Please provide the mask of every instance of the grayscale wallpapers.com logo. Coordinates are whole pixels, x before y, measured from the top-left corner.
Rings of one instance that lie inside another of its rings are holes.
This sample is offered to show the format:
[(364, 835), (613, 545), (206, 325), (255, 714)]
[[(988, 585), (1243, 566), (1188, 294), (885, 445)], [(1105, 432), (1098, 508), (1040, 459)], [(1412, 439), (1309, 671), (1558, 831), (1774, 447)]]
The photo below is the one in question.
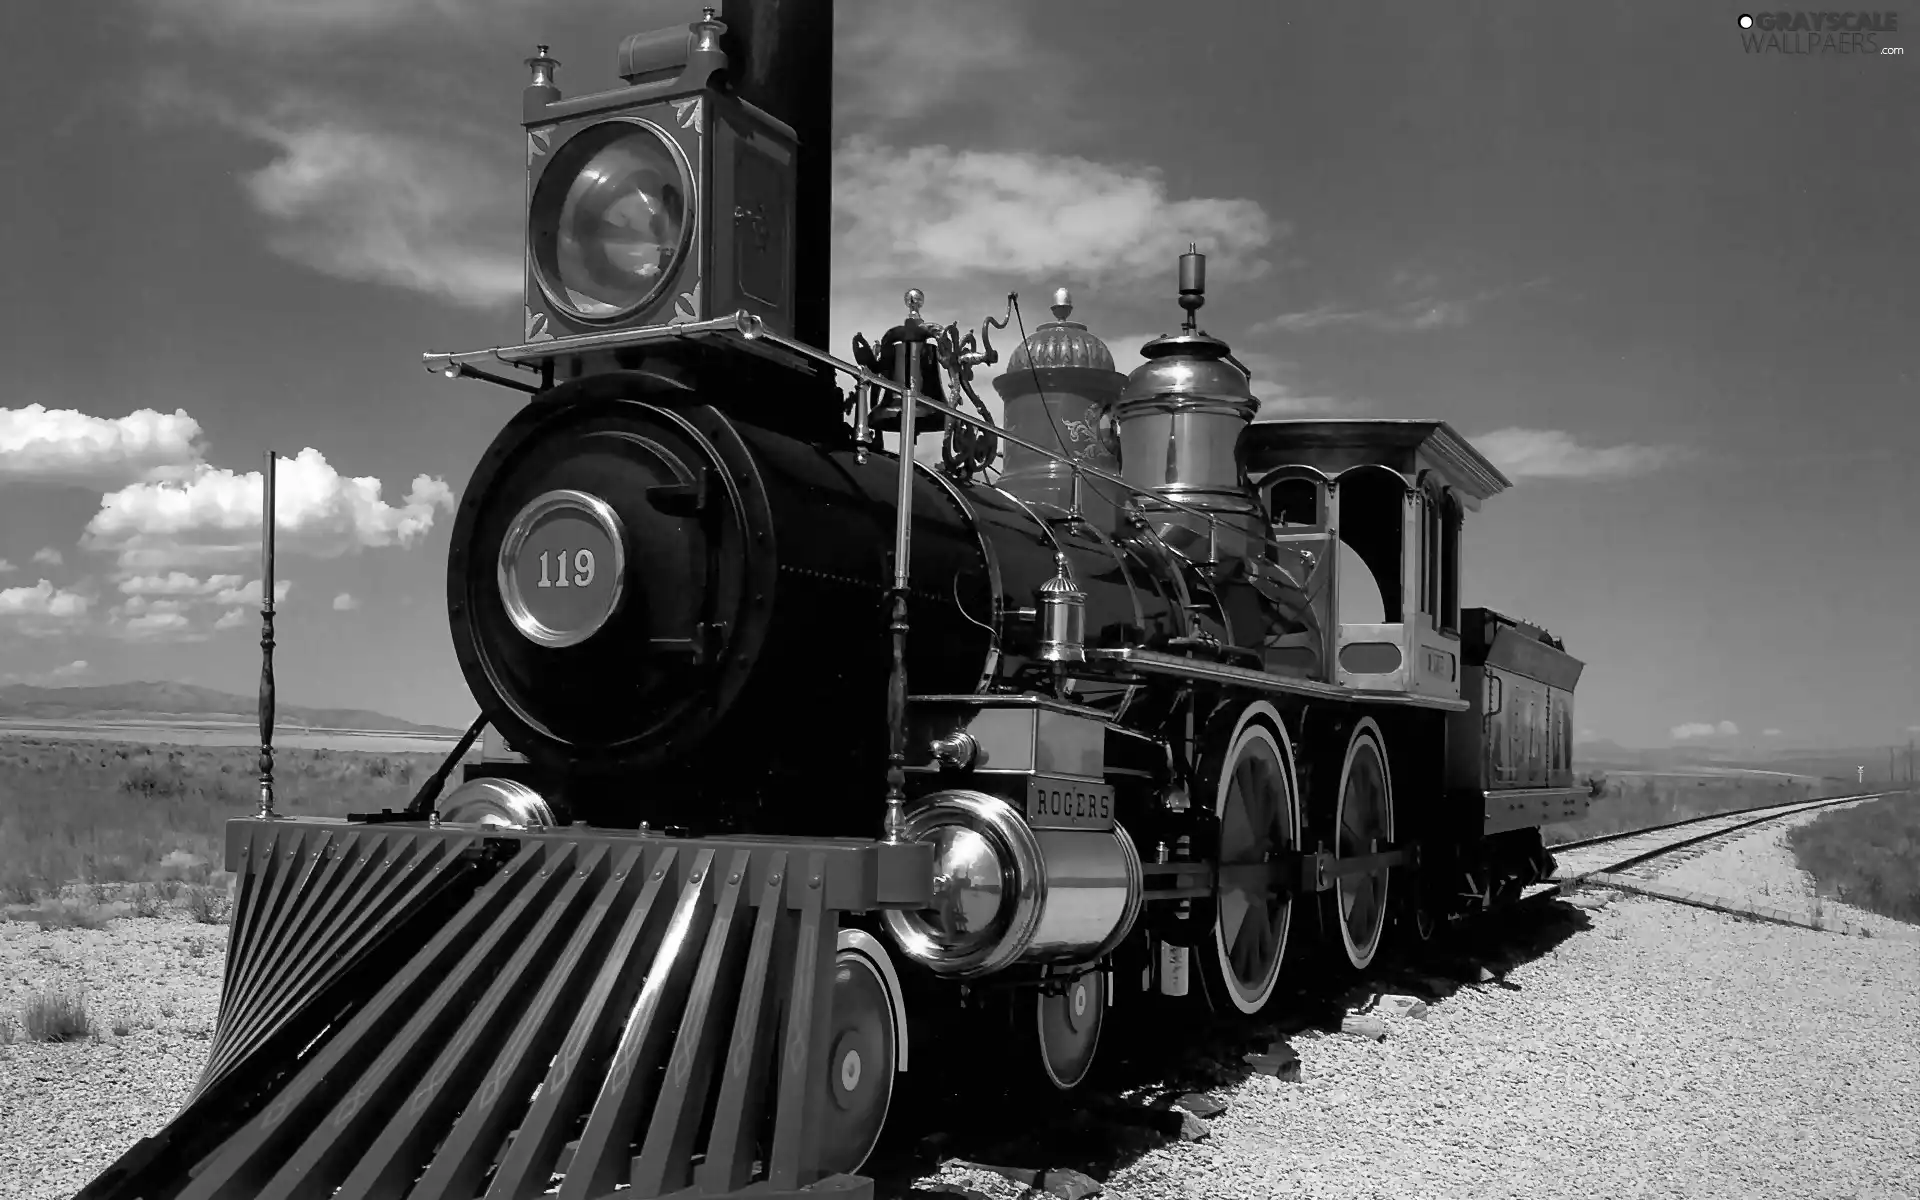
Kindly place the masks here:
[(1900, 25), (1897, 12), (1806, 12), (1792, 11), (1740, 15), (1737, 20), (1744, 49), (1751, 54), (1809, 55), (1820, 54), (1903, 56), (1903, 47), (1883, 44), (1880, 36), (1897, 33)]

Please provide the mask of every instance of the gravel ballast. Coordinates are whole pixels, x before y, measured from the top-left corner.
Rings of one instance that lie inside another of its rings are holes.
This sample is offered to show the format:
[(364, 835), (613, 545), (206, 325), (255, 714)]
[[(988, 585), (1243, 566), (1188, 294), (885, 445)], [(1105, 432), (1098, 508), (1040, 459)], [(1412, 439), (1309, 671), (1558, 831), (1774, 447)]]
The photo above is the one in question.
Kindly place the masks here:
[[(106, 929), (50, 929), (20, 920), (0, 922), (0, 1023), (9, 1024), (14, 1043), (0, 1047), (0, 1200), (70, 1196), (136, 1142), (165, 1124), (185, 1100), (204, 1065), (217, 1012), (228, 928), (173, 916), (114, 919)], [(23, 1009), (49, 989), (82, 993), (96, 1038), (62, 1043), (23, 1042)]]
[[(1213, 1093), (1229, 1105), (1198, 1142), (1167, 1142), (1104, 1176), (1105, 1195), (1118, 1198), (1215, 1197), (1914, 1197), (1920, 1176), (1920, 943), (1857, 937), (1755, 922), (1640, 897), (1624, 897), (1584, 914), (1593, 924), (1494, 982), (1464, 988), (1432, 1005), (1424, 1018), (1386, 1017), (1387, 1040), (1296, 1034), (1303, 1081), (1289, 1084), (1261, 1074)], [(177, 1110), (201, 1067), (217, 1003), (224, 927), (127, 917), (98, 932), (0, 924), (0, 995), (17, 1032), (21, 1007), (44, 986), (85, 987), (102, 1040), (0, 1048), (0, 1200), (66, 1197)], [(1764, 896), (1777, 905), (1804, 881), (1771, 824), (1738, 836), (1661, 877), (1720, 894)], [(992, 1198), (1034, 1194), (995, 1174), (949, 1166), (918, 1181), (971, 1187)], [(1028, 1168), (1087, 1167), (1075, 1162), (1027, 1162)], [(124, 1038), (109, 1029), (116, 1017), (130, 1023)]]
[(1432, 1007), (1426, 1020), (1393, 1019), (1384, 1044), (1337, 1036), (1294, 1041), (1303, 1062), (1299, 1085), (1256, 1076), (1228, 1094), (1229, 1112), (1214, 1120), (1208, 1143), (1168, 1145), (1114, 1174), (1108, 1188), (1115, 1196), (1749, 1197), (1912, 1197), (1920, 1174), (1920, 946), (1753, 923), (1648, 899), (1623, 898), (1592, 914), (1595, 927), (1506, 976), (1505, 983), (1465, 989)]
[(1798, 867), (1787, 841), (1791, 831), (1819, 819), (1820, 812), (1798, 814), (1745, 832), (1688, 861), (1650, 873), (1650, 877), (1675, 886), (1709, 892), (1732, 899), (1781, 908), (1804, 920), (1844, 921), (1887, 937), (1912, 938), (1917, 927), (1819, 894), (1812, 876)]

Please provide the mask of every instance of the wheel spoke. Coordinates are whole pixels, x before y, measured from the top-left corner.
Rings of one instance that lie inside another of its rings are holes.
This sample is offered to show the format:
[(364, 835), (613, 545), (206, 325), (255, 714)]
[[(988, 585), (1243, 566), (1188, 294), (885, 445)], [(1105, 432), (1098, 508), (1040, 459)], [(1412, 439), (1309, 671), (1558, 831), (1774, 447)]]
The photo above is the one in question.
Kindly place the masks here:
[[(1286, 762), (1271, 726), (1246, 724), (1226, 751), (1217, 777), (1218, 860), (1222, 866), (1266, 864), (1277, 850), (1293, 847), (1298, 841), (1292, 826)], [(1287, 895), (1267, 887), (1225, 889), (1216, 897), (1213, 964), (1210, 968), (1235, 1007), (1254, 1012), (1270, 994), (1286, 943), (1286, 925), (1290, 912)]]
[[(1392, 840), (1390, 802), (1385, 762), (1378, 744), (1363, 735), (1353, 747), (1338, 803), (1335, 834), (1337, 856), (1346, 859), (1362, 858), (1373, 853), (1379, 845)], [(1336, 884), (1335, 910), (1354, 966), (1365, 966), (1370, 959), (1384, 925), (1389, 871), (1381, 867), (1362, 875), (1347, 875)]]
[(1363, 876), (1354, 879), (1350, 892), (1352, 900), (1349, 910), (1349, 928), (1356, 943), (1364, 943), (1371, 939), (1379, 908), (1379, 880), (1373, 876)]
[(1244, 892), (1237, 890), (1222, 891), (1220, 898), (1220, 920), (1223, 939), (1230, 947), (1235, 945), (1251, 905)]

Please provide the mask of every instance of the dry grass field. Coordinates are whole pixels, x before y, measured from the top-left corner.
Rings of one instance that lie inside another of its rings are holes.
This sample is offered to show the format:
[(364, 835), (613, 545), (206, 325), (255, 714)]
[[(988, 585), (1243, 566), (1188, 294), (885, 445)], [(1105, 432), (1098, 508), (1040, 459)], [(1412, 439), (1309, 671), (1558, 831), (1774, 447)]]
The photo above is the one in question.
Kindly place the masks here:
[(1865, 791), (1851, 781), (1830, 780), (1817, 781), (1773, 775), (1697, 774), (1635, 772), (1605, 777), (1602, 791), (1583, 820), (1547, 826), (1542, 832), (1548, 845), (1738, 809)]
[[(117, 896), (138, 891), (116, 884), (205, 884), (221, 866), (225, 821), (252, 812), (257, 804), (257, 751), (247, 747), (157, 745), (0, 736), (0, 903), (29, 904), (85, 886)], [(442, 754), (285, 749), (275, 752), (276, 808), (288, 814), (328, 815), (402, 807), (442, 760)]]
[(1920, 923), (1920, 794), (1910, 793), (1823, 813), (1815, 820), (1790, 832), (1788, 843), (1800, 868), (1812, 875), (1821, 892), (1842, 901), (1894, 919)]

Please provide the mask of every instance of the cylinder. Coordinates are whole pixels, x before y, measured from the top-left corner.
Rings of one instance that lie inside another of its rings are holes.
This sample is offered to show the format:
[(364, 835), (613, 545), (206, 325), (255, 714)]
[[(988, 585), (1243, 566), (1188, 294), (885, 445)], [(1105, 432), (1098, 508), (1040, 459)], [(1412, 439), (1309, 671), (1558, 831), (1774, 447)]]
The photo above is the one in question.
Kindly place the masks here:
[(1144, 870), (1131, 838), (1117, 823), (1110, 829), (1033, 829), (1005, 798), (981, 791), (951, 790), (931, 795), (908, 819), (907, 838), (934, 846), (934, 906), (915, 912), (888, 910), (882, 918), (904, 954), (944, 977), (973, 978), (993, 974), (1013, 966), (1093, 962), (1111, 951), (1130, 932), (1144, 901)]

